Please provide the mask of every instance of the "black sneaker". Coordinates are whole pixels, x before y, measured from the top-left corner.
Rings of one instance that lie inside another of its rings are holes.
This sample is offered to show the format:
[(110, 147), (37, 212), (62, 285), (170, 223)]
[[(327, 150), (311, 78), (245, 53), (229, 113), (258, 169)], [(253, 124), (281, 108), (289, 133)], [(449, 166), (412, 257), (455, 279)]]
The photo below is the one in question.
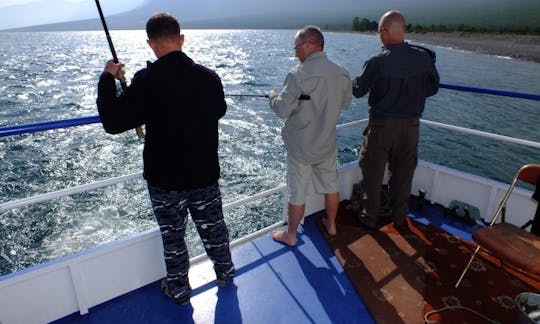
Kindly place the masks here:
[(374, 230), (376, 227), (376, 219), (369, 217), (367, 214), (363, 213), (359, 213), (358, 215), (357, 213), (356, 219), (364, 226), (372, 230)]
[(393, 217), (393, 224), (396, 229), (401, 228), (406, 228), (407, 226), (406, 220), (406, 216), (401, 216), (403, 217)]
[(186, 305), (190, 304), (190, 295), (188, 294), (178, 298), (175, 298), (170, 291), (167, 283), (167, 279), (162, 279), (161, 284), (161, 291), (168, 297), (174, 299), (175, 302), (180, 305)]

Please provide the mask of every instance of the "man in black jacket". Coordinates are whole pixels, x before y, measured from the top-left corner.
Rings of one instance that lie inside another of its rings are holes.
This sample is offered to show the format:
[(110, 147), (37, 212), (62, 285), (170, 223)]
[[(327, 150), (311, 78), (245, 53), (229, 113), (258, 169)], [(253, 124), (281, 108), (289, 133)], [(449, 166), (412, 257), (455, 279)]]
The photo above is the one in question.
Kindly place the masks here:
[(116, 79), (122, 75), (124, 64), (108, 61), (99, 81), (97, 105), (102, 124), (108, 133), (116, 134), (144, 125), (146, 130), (144, 153), (144, 173), (155, 216), (160, 227), (163, 243), (167, 277), (162, 282), (162, 288), (165, 294), (180, 304), (189, 304), (191, 289), (188, 278), (189, 258), (184, 238), (189, 210), (207, 253), (214, 264), (218, 285), (222, 286), (231, 281), (235, 271), (229, 248), (229, 233), (223, 218), (221, 195), (218, 183), (220, 172), (218, 157), (218, 120), (227, 112), (221, 80), (215, 72), (192, 61), (182, 50), (185, 36), (180, 33), (180, 26), (176, 18), (162, 12), (151, 17), (146, 24), (148, 43), (158, 59), (135, 74), (131, 84), (122, 95), (117, 96)]
[(369, 124), (365, 131), (365, 139), (360, 155), (360, 164), (363, 178), (361, 184), (362, 210), (358, 216), (362, 223), (371, 228), (375, 228), (380, 206), (381, 186), (387, 162), (389, 173), (389, 193), (391, 214), (396, 228), (402, 225), (408, 212), (408, 203), (412, 181), (417, 162), (417, 148), (419, 136), (419, 119), (424, 109), (426, 98), (437, 93), (439, 86), (439, 76), (435, 66), (435, 54), (427, 49), (405, 43), (405, 23), (403, 15), (396, 11), (389, 11), (381, 17), (379, 24), (379, 34), (383, 45), (382, 52), (372, 57), (366, 61), (359, 76), (353, 79), (353, 95), (358, 98), (363, 96), (369, 92)]

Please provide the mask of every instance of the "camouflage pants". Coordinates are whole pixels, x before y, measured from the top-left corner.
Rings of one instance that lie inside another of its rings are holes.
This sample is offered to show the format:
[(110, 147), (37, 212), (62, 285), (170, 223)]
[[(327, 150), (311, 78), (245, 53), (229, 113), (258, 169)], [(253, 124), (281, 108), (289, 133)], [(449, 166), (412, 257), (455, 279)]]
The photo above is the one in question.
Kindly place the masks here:
[(167, 190), (149, 185), (148, 188), (154, 213), (160, 228), (164, 250), (164, 256), (167, 273), (167, 283), (170, 291), (174, 298), (182, 298), (191, 295), (191, 289), (188, 278), (189, 262), (189, 256), (184, 237), (189, 212), (194, 222), (207, 254), (213, 263), (217, 279), (227, 280), (233, 276), (235, 271), (229, 247), (229, 233), (223, 218), (221, 194), (217, 183), (206, 187), (187, 190)]

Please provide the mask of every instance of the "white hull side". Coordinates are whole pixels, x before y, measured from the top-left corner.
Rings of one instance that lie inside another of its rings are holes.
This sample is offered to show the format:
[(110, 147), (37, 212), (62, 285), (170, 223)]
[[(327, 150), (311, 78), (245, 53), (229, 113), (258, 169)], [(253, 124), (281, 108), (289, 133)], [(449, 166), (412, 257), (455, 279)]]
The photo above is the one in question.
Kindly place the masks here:
[[(102, 245), (56, 260), (5, 276), (0, 278), (0, 324), (22, 323), (46, 323), (76, 312), (84, 314), (92, 307), (158, 280), (165, 276), (165, 268), (162, 256), (162, 245), (158, 227), (117, 241)], [(420, 188), (427, 191), (426, 198), (432, 202), (447, 206), (451, 200), (460, 200), (478, 207), (482, 218), (489, 219), (508, 186), (504, 184), (420, 160), (415, 176), (412, 193), (416, 194)], [(517, 188), (508, 204), (507, 213), (507, 221), (520, 225), (526, 222), (534, 213), (537, 204), (531, 198), (532, 191)], [(362, 178), (358, 164), (354, 162), (339, 168), (341, 200), (350, 198), (353, 184)], [(306, 201), (306, 214), (311, 214), (324, 209), (323, 196), (311, 194)], [(511, 215), (530, 215), (519, 218)]]

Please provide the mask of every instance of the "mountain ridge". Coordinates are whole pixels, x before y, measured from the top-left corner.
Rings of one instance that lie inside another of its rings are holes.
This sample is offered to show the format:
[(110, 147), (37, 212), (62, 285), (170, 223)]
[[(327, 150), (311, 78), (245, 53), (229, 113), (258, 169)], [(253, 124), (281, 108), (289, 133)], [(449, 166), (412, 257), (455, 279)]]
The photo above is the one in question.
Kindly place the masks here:
[[(192, 8), (188, 10), (180, 4), (164, 0), (153, 0), (131, 11), (106, 17), (109, 29), (144, 29), (146, 21), (151, 14), (160, 11), (166, 11), (178, 17), (181, 22), (182, 28), (189, 29), (296, 29), (308, 24), (314, 24), (326, 29), (337, 29), (350, 30), (355, 17), (378, 21), (380, 15), (386, 11), (379, 6), (366, 6), (359, 9), (357, 5), (350, 9), (335, 8), (331, 11), (322, 12), (318, 7), (302, 8), (293, 7), (286, 12), (278, 5), (268, 9), (263, 13), (253, 5), (240, 12), (236, 13), (231, 8), (219, 15), (219, 11), (223, 8), (210, 8), (205, 14)], [(533, 30), (540, 27), (540, 0), (479, 0), (474, 3), (468, 0), (456, 0), (460, 3), (424, 5), (410, 0), (403, 3), (398, 9), (405, 15), (407, 23), (427, 25), (446, 25), (450, 27), (466, 24), (471, 26), (495, 28), (500, 27), (529, 27)], [(8, 31), (55, 31), (78, 30), (99, 30), (103, 28), (96, 12), (96, 18), (82, 20), (8, 29)], [(210, 0), (198, 0), (203, 7), (213, 1)], [(274, 0), (281, 3), (289, 0)], [(387, 0), (379, 0), (383, 3)], [(491, 2), (496, 2), (496, 6)]]

